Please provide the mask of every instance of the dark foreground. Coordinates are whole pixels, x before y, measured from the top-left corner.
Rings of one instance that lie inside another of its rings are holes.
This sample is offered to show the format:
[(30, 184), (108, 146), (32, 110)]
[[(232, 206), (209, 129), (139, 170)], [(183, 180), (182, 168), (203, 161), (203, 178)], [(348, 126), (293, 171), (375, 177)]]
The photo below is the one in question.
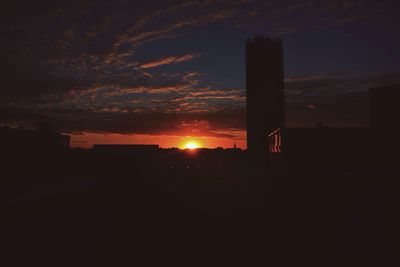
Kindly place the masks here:
[(333, 171), (317, 172), (308, 171), (279, 173), (267, 167), (244, 164), (243, 153), (216, 156), (210, 161), (199, 159), (195, 155), (161, 157), (114, 155), (101, 155), (80, 151), (55, 156), (29, 155), (9, 155), (4, 163), (1, 188), (2, 216), (1, 236), (3, 260), (9, 260), (6, 266), (165, 266), (232, 266), (397, 266), (396, 257), (400, 247), (397, 233), (399, 204), (398, 176), (392, 172), (355, 172), (337, 173)]

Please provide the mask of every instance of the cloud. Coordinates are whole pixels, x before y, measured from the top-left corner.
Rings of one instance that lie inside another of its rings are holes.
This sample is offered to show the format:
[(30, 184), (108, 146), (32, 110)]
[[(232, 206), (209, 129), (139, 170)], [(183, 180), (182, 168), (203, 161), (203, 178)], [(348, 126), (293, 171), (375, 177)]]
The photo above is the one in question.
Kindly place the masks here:
[(400, 7), (397, 2), (391, 0), (377, 1), (351, 0), (325, 0), (322, 5), (320, 0), (299, 1), (293, 0), (282, 1), (278, 0), (272, 0), (268, 1), (249, 1), (245, 5), (244, 3), (241, 14), (233, 19), (237, 27), (243, 27), (257, 29), (267, 27), (269, 32), (273, 34), (284, 34), (301, 31), (309, 29), (317, 29), (337, 26), (351, 22), (365, 20), (372, 17), (381, 16), (391, 9)]
[(161, 59), (153, 61), (148, 62), (141, 65), (140, 64), (140, 68), (145, 69), (153, 68), (165, 65), (173, 64), (181, 62), (185, 62), (190, 61), (199, 56), (198, 54), (186, 54), (188, 55), (178, 56), (173, 56), (165, 57)]
[[(158, 61), (149, 46), (153, 43), (162, 48), (162, 42), (181, 37), (194, 30), (203, 30), (219, 22), (243, 27), (247, 30), (260, 29), (274, 34), (326, 27), (331, 27), (381, 14), (386, 10), (395, 10), (396, 1), (363, 1), (327, 0), (323, 5), (318, 1), (273, 0), (269, 1), (251, 0), (146, 1), (138, 5), (136, 1), (36, 1), (10, 2), (2, 7), (0, 21), (3, 40), (0, 44), (0, 74), (0, 105), (3, 121), (32, 121), (38, 113), (47, 116), (65, 132), (85, 131), (131, 133), (162, 133), (170, 129), (178, 131), (182, 119), (189, 122), (199, 121), (208, 123), (208, 132), (221, 131), (225, 128), (245, 129), (244, 89), (218, 85), (191, 63), (200, 54), (187, 52), (183, 46), (158, 53)], [(368, 87), (396, 81), (396, 75), (354, 75), (350, 73), (327, 73), (286, 79), (288, 109), (292, 121), (309, 122), (309, 112), (332, 121), (342, 121), (329, 114), (336, 114), (341, 105), (348, 106), (348, 114), (354, 114), (355, 107), (351, 108), (349, 100), (357, 102), (355, 95), (364, 95)], [(187, 71), (173, 71), (158, 67), (181, 63), (187, 61)], [(317, 109), (306, 108), (312, 105)]]
[(314, 127), (317, 122), (321, 122), (328, 126), (369, 126), (369, 101), (368, 90), (371, 88), (396, 83), (400, 83), (400, 75), (395, 73), (390, 74), (386, 73), (354, 73), (343, 72), (336, 73), (312, 75), (297, 77), (290, 77), (285, 80), (286, 94), (286, 111), (287, 125), (290, 127)]
[(285, 79), (286, 99), (289, 102), (303, 102), (312, 99), (333, 98), (331, 97), (354, 93), (367, 92), (369, 88), (400, 82), (399, 73), (367, 73), (345, 72), (334, 73), (318, 74), (295, 77), (289, 77)]
[[(396, 1), (361, 1), (329, 0), (321, 6), (317, 0), (301, 1), (276, 1), (243, 0), (231, 1), (149, 1), (142, 5), (129, 1), (90, 1), (60, 1), (55, 4), (48, 1), (37, 3), (26, 1), (20, 4), (10, 2), (4, 7), (0, 21), (3, 40), (0, 49), (2, 56), (0, 67), (2, 71), (2, 98), (20, 96), (28, 97), (48, 93), (57, 94), (73, 88), (89, 88), (96, 84), (113, 84), (125, 87), (150, 86), (152, 79), (159, 79), (160, 73), (149, 73), (145, 70), (168, 64), (192, 61), (198, 54), (186, 54), (182, 56), (166, 56), (158, 60), (140, 62), (137, 55), (139, 47), (149, 43), (184, 35), (186, 29), (210, 25), (217, 22), (224, 21), (250, 28), (254, 25), (264, 26), (272, 33), (287, 32), (318, 27), (328, 27), (380, 13), (384, 10), (393, 9)], [(147, 58), (142, 53), (140, 58)]]
[[(218, 111), (190, 113), (169, 113), (153, 111), (129, 112), (117, 112), (111, 108), (100, 111), (58, 109), (49, 109), (44, 112), (50, 116), (45, 116), (46, 120), (50, 122), (62, 132), (74, 134), (83, 133), (97, 133), (106, 134), (110, 133), (129, 134), (175, 135), (207, 136), (210, 137), (235, 137), (234, 131), (242, 131), (245, 126), (244, 118), (245, 114), (243, 109), (222, 109)], [(38, 118), (38, 114), (33, 114), (31, 109), (1, 109), (0, 120), (4, 123), (19, 123), (19, 125), (28, 125), (28, 121), (34, 126), (32, 118)], [(231, 131), (230, 135), (227, 131)]]

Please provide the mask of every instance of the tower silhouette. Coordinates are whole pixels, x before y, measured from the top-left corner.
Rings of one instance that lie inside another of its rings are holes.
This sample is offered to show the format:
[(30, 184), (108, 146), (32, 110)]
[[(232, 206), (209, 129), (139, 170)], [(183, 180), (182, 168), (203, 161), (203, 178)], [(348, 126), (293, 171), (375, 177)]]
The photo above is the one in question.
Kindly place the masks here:
[(283, 128), (285, 123), (284, 106), (284, 76), (283, 53), (283, 46), (281, 38), (272, 38), (261, 36), (257, 36), (246, 41), (246, 86), (247, 124), (247, 147), (249, 152), (254, 155), (262, 155), (267, 153), (268, 149), (268, 134), (279, 128)]

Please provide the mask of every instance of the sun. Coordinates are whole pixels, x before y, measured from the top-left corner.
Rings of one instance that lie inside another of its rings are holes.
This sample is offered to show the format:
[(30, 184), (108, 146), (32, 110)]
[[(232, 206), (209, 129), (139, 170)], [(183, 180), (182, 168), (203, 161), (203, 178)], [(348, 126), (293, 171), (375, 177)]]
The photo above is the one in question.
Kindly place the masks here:
[(184, 145), (184, 149), (188, 149), (192, 150), (196, 149), (200, 147), (198, 143), (192, 141), (190, 142), (189, 142)]

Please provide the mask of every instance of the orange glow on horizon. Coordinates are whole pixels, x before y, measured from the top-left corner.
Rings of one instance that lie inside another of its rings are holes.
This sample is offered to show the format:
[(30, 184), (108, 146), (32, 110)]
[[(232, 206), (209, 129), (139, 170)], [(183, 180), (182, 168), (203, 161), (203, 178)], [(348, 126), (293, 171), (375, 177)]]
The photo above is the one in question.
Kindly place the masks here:
[(137, 134), (92, 133), (86, 132), (79, 134), (69, 134), (71, 137), (71, 147), (74, 148), (80, 147), (89, 149), (95, 144), (157, 144), (162, 148), (175, 148), (184, 149), (188, 148), (193, 150), (197, 148), (215, 148), (219, 147), (228, 148), (232, 148), (236, 144), (238, 148), (246, 149), (246, 141), (245, 132), (235, 132), (236, 139), (228, 137), (193, 136), (187, 135), (180, 135), (176, 134), (170, 135), (159, 135)]
[(190, 142), (186, 142), (182, 147), (184, 149), (188, 149), (192, 150), (200, 148), (201, 146), (198, 142), (194, 141), (188, 141)]

